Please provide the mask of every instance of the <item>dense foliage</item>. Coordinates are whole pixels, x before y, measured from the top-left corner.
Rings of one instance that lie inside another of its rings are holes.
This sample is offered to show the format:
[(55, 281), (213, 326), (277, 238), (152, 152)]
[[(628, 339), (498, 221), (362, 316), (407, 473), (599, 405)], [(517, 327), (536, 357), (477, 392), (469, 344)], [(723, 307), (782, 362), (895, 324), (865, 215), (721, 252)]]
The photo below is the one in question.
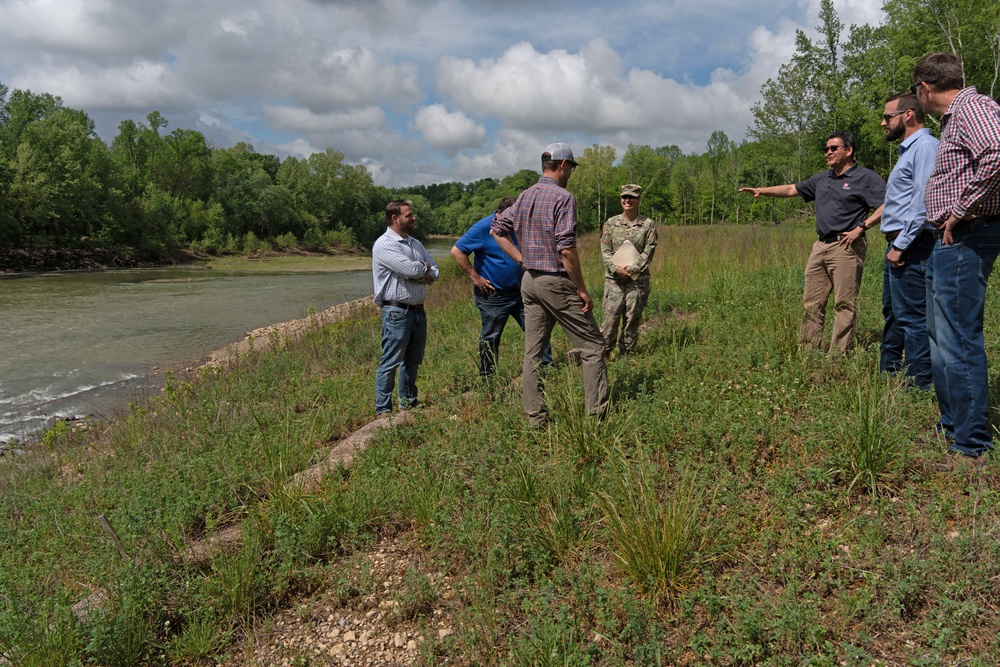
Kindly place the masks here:
[[(0, 246), (73, 245), (84, 239), (160, 252), (180, 245), (211, 252), (252, 251), (269, 247), (369, 244), (383, 227), (381, 212), (387, 200), (400, 195), (413, 199), (422, 232), (456, 235), (493, 210), (500, 197), (513, 195), (534, 182), (538, 175), (530, 170), (465, 184), (454, 182), (394, 189), (375, 186), (365, 167), (349, 164), (333, 147), (304, 159), (260, 154), (244, 143), (223, 150), (210, 146), (200, 132), (180, 128), (167, 133), (168, 121), (153, 110), (142, 124), (125, 119), (110, 146), (99, 139), (86, 112), (66, 107), (58, 96), (9, 89), (0, 82)], [(612, 147), (593, 145), (577, 156), (584, 168), (577, 171), (569, 186), (577, 197), (583, 230), (593, 230), (617, 211), (618, 188), (625, 182), (639, 183), (644, 189), (643, 212), (662, 222), (676, 224), (773, 222), (807, 210), (800, 200), (751, 199), (735, 192), (739, 186), (797, 182), (825, 166), (819, 149), (830, 131), (847, 130), (858, 136), (858, 160), (885, 175), (895, 159), (895, 147), (885, 142), (878, 121), (886, 97), (909, 86), (913, 64), (926, 52), (948, 50), (962, 57), (968, 83), (993, 96), (1000, 86), (1000, 4), (977, 0), (887, 0), (885, 25), (845, 27), (830, 0), (822, 0), (817, 40), (799, 31), (794, 55), (762, 89), (745, 142), (737, 144), (720, 129), (712, 134), (703, 153), (684, 154), (677, 146), (630, 145), (620, 157)]]

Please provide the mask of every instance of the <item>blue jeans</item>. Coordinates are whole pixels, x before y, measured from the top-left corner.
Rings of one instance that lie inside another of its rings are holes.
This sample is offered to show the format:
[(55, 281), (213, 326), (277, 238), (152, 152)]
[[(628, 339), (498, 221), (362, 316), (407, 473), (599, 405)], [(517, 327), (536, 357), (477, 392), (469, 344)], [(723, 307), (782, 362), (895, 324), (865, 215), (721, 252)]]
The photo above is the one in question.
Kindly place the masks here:
[[(524, 331), (524, 306), (520, 288), (508, 290), (496, 290), (487, 294), (476, 288), (475, 293), (475, 304), (481, 314), (482, 328), (479, 341), (480, 375), (484, 377), (492, 375), (497, 362), (502, 334), (509, 317), (513, 318), (520, 328)], [(552, 364), (551, 346), (546, 346), (542, 358), (542, 365)]]
[[(930, 346), (927, 329), (927, 266), (934, 248), (934, 237), (929, 233), (923, 233), (913, 240), (902, 256), (904, 266), (896, 268), (885, 262), (883, 286), (883, 315), (885, 321), (880, 352), (880, 370), (894, 374), (903, 371), (917, 388), (927, 390), (931, 388)], [(905, 365), (903, 357), (905, 349)]]
[(407, 409), (417, 404), (417, 388), (416, 384), (418, 368), (423, 359), (427, 336), (426, 314), (421, 307), (419, 312), (398, 307), (385, 305), (381, 308), (382, 326), (382, 352), (377, 372), (375, 385), (376, 407), (376, 415), (392, 411), (392, 392), (397, 368), (399, 368), (398, 396), (401, 409)]
[(964, 454), (978, 456), (993, 447), (988, 411), (989, 388), (983, 324), (987, 283), (1000, 249), (1000, 217), (957, 224), (953, 232), (954, 244), (947, 245), (937, 242), (930, 262), (927, 321), (930, 340), (932, 372), (942, 418), (941, 424), (946, 432), (953, 430), (955, 439), (950, 449)]

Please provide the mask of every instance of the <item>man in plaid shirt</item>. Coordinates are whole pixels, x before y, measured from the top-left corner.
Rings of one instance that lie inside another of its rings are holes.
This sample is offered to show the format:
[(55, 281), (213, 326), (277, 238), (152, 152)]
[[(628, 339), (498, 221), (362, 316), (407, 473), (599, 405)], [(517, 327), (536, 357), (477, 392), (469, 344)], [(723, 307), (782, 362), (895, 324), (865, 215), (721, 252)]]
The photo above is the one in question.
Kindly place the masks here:
[[(555, 322), (560, 324), (575, 347), (580, 350), (587, 410), (591, 416), (603, 417), (607, 412), (609, 401), (607, 370), (604, 357), (604, 340), (593, 313), (593, 303), (585, 284), (576, 245), (576, 199), (565, 188), (577, 163), (569, 146), (560, 141), (547, 146), (541, 157), (543, 174), (538, 183), (522, 192), (514, 205), (497, 215), (492, 225), (491, 233), (501, 248), (526, 271), (521, 283), (525, 325), (525, 350), (522, 375), (524, 408), (532, 427), (541, 428), (548, 422), (539, 368)], [(520, 243), (520, 249), (509, 239), (512, 231)]]
[(1000, 106), (990, 97), (978, 94), (975, 87), (965, 87), (961, 60), (951, 53), (930, 53), (918, 62), (913, 72), (913, 89), (924, 112), (941, 116), (941, 139), (925, 196), (927, 222), (938, 228), (938, 239), (927, 270), (928, 290), (927, 322), (931, 351), (932, 376), (941, 412), (939, 428), (950, 441), (949, 451), (970, 457), (978, 457), (993, 447), (988, 414), (989, 387), (983, 327), (987, 282), (1000, 249)]

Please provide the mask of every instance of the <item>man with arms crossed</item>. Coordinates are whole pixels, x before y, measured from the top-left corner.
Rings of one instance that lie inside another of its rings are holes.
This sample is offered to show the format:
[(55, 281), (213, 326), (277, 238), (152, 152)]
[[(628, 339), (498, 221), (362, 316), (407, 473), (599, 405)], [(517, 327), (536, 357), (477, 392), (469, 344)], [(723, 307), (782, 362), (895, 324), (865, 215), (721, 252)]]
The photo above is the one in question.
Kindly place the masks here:
[[(497, 211), (475, 223), (452, 247), (451, 254), (458, 265), (473, 283), (475, 304), (481, 315), (482, 327), (479, 342), (480, 374), (483, 378), (491, 376), (497, 363), (501, 337), (509, 317), (513, 317), (516, 323), (524, 330), (524, 306), (520, 289), (523, 270), (514, 260), (503, 251), (491, 235), (491, 225), (497, 214), (505, 210), (515, 203), (515, 197), (501, 198)], [(542, 360), (543, 365), (551, 363), (550, 348), (546, 347)], [(474, 254), (474, 264), (469, 261), (469, 254)], [(511, 239), (516, 244), (516, 236)]]
[[(604, 225), (601, 238), (601, 254), (605, 266), (604, 317), (602, 324), (602, 334), (605, 340), (605, 353), (608, 357), (617, 345), (622, 356), (631, 353), (636, 347), (642, 314), (651, 290), (649, 269), (657, 244), (657, 234), (654, 221), (638, 213), (642, 187), (634, 184), (625, 184), (621, 190), (622, 214), (609, 218)], [(615, 256), (627, 242), (637, 257), (627, 265), (616, 264)], [(620, 342), (618, 329), (621, 324)]]
[[(835, 132), (827, 138), (824, 151), (830, 169), (819, 173), (800, 183), (758, 188), (740, 187), (739, 192), (750, 192), (753, 196), (788, 197), (801, 196), (806, 202), (816, 200), (816, 230), (819, 238), (813, 245), (805, 270), (804, 305), (805, 310), (798, 337), (800, 345), (821, 347), (827, 301), (832, 291), (835, 299), (835, 312), (830, 351), (839, 350), (845, 354), (853, 348), (857, 310), (856, 300), (860, 287), (867, 243), (862, 230), (847, 234), (856, 228), (872, 226), (880, 218), (886, 183), (874, 172), (858, 165), (854, 159), (855, 145), (853, 135), (847, 132)], [(870, 209), (877, 209), (867, 218)]]
[[(908, 91), (892, 96), (885, 104), (882, 123), (887, 141), (901, 140), (899, 158), (889, 176), (880, 228), (887, 241), (887, 253), (884, 265), (883, 288), (883, 307), (884, 325), (880, 350), (880, 370), (894, 375), (902, 371), (916, 387), (927, 390), (931, 389), (931, 369), (926, 317), (927, 288), (926, 281), (926, 267), (934, 247), (935, 239), (932, 227), (926, 223), (924, 196), (926, 183), (933, 169), (938, 142), (924, 126), (924, 115), (914, 95)], [(859, 230), (849, 233), (859, 235), (864, 232)]]
[(400, 409), (410, 409), (418, 404), (416, 380), (419, 366), (423, 359), (427, 333), (426, 313), (423, 306), (426, 295), (426, 287), (439, 277), (439, 267), (421, 243), (410, 235), (415, 227), (415, 217), (410, 200), (393, 200), (386, 206), (387, 230), (375, 242), (372, 249), (372, 262), (375, 304), (381, 308), (382, 328), (382, 352), (376, 376), (375, 390), (377, 415), (392, 413), (392, 391), (397, 369), (399, 367), (398, 397)]
[(990, 97), (978, 94), (975, 87), (965, 87), (961, 61), (951, 53), (931, 53), (922, 58), (913, 69), (912, 88), (924, 112), (940, 116), (942, 131), (934, 168), (927, 184), (925, 197), (927, 222), (938, 228), (938, 240), (930, 261), (927, 323), (930, 340), (932, 374), (941, 413), (940, 429), (954, 438), (948, 450), (976, 458), (992, 448), (992, 437), (988, 414), (989, 380), (983, 328), (987, 283), (1000, 248), (1000, 106)]
[[(568, 145), (557, 141), (547, 147), (541, 157), (543, 174), (538, 183), (523, 191), (513, 206), (497, 215), (492, 227), (492, 234), (502, 249), (525, 269), (521, 288), (525, 311), (525, 352), (523, 366), (523, 404), (530, 423), (535, 428), (545, 427), (547, 416), (539, 371), (543, 351), (549, 343), (554, 324), (558, 322), (581, 354), (586, 405), (589, 415), (602, 417), (606, 414), (609, 402), (607, 371), (604, 356), (604, 340), (593, 314), (593, 302), (586, 288), (576, 247), (576, 199), (564, 188), (577, 164)], [(520, 249), (510, 240), (513, 233), (520, 242)]]

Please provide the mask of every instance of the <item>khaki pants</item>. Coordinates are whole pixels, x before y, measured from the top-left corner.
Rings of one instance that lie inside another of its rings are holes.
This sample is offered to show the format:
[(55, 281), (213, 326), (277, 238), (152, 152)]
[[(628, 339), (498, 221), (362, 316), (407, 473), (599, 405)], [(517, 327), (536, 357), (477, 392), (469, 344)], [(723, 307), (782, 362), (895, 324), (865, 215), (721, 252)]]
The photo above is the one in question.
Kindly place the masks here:
[(799, 344), (823, 348), (822, 336), (828, 299), (832, 291), (835, 301), (834, 307), (835, 313), (830, 350), (838, 349), (845, 353), (853, 348), (857, 310), (856, 301), (860, 289), (863, 267), (867, 249), (867, 240), (863, 236), (849, 247), (842, 247), (838, 242), (826, 243), (820, 241), (814, 242), (805, 270), (805, 284), (803, 299), (805, 312), (799, 331)]
[(604, 341), (593, 314), (582, 312), (583, 303), (577, 294), (575, 285), (567, 276), (538, 274), (534, 277), (527, 271), (522, 280), (522, 295), (524, 303), (525, 335), (525, 352), (523, 366), (523, 406), (532, 425), (544, 425), (547, 415), (539, 369), (543, 352), (549, 343), (552, 330), (556, 322), (560, 324), (574, 346), (580, 350), (583, 373), (586, 406), (589, 414), (602, 417), (607, 411), (609, 402), (609, 388), (604, 353)]

